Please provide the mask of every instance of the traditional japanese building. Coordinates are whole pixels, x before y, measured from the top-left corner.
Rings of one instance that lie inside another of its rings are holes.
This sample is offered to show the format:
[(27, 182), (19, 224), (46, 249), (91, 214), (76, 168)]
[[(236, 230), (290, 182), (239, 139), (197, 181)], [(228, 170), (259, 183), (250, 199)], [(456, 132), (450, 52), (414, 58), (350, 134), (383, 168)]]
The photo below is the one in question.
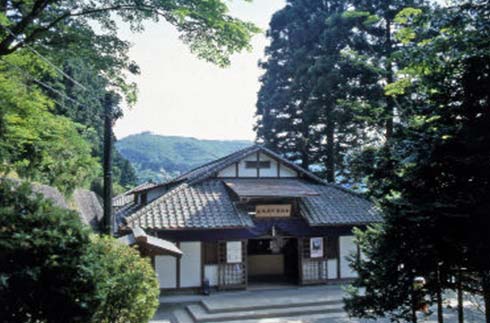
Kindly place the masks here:
[(128, 234), (135, 228), (141, 228), (149, 235), (173, 242), (182, 252), (182, 256), (167, 255), (154, 257), (153, 261), (162, 289), (199, 289), (206, 279), (210, 285), (221, 289), (246, 288), (249, 283), (282, 281), (303, 285), (328, 283), (355, 277), (345, 257), (351, 254), (358, 255), (358, 249), (353, 240), (352, 227), (362, 227), (382, 219), (372, 203), (355, 193), (336, 185), (326, 183), (320, 178), (266, 148), (256, 145), (241, 150), (201, 166), (166, 183), (144, 186), (134, 190), (118, 203), (116, 217), (120, 235)]

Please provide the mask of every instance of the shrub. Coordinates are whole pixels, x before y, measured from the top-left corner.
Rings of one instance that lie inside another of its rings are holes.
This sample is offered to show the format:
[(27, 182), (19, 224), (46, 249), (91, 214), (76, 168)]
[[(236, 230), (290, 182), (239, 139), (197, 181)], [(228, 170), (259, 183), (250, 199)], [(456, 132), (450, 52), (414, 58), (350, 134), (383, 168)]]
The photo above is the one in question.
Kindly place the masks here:
[(86, 322), (92, 317), (94, 305), (97, 300), (93, 297), (96, 289), (94, 277), (88, 272), (84, 271), (80, 260), (90, 244), (90, 231), (81, 222), (78, 215), (74, 212), (55, 207), (52, 202), (32, 193), (30, 187), (26, 184), (19, 185), (0, 179), (0, 302), (1, 306), (0, 315), (0, 322)]
[(120, 322), (137, 323), (147, 322), (153, 315), (158, 305), (159, 288), (156, 276), (148, 260), (141, 257), (136, 250), (121, 244), (111, 237), (100, 237), (92, 233), (88, 227), (82, 224), (77, 213), (54, 206), (51, 201), (33, 193), (27, 184), (18, 185), (0, 178), (0, 322), (49, 323), (81, 322), (114, 323)]
[(148, 322), (153, 316), (158, 306), (159, 287), (156, 275), (148, 259), (140, 256), (137, 250), (121, 244), (111, 237), (100, 237), (94, 235), (90, 251), (87, 256), (87, 262), (93, 264), (93, 269), (97, 282), (97, 294), (102, 301), (95, 314), (93, 322), (104, 323), (137, 323)]

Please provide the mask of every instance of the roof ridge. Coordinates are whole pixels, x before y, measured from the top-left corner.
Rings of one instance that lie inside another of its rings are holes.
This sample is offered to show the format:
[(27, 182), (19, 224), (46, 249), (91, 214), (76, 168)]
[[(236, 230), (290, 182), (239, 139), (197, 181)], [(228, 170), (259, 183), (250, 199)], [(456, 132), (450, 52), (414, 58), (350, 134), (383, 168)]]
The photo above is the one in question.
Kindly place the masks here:
[(243, 153), (244, 151), (251, 150), (257, 146), (259, 146), (255, 144), (240, 149), (229, 154), (203, 164), (192, 169), (180, 175), (173, 179), (168, 182), (166, 182), (167, 184), (181, 180), (185, 180), (188, 175), (198, 170), (203, 168), (208, 167), (214, 164), (217, 164), (228, 158), (230, 158), (235, 155)]

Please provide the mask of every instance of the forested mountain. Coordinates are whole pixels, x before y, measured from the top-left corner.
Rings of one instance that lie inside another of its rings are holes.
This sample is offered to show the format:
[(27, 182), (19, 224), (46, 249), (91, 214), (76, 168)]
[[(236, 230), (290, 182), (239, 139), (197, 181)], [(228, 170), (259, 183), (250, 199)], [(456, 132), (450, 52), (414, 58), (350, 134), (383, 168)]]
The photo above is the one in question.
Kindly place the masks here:
[(155, 135), (149, 132), (142, 133), (128, 136), (116, 142), (116, 147), (119, 153), (125, 158), (131, 162), (132, 166), (136, 169), (138, 180), (140, 182), (151, 180), (158, 182), (168, 179), (214, 159), (224, 156), (232, 152), (252, 144), (252, 142), (244, 140), (231, 140), (227, 141), (215, 140), (204, 140), (188, 137)]

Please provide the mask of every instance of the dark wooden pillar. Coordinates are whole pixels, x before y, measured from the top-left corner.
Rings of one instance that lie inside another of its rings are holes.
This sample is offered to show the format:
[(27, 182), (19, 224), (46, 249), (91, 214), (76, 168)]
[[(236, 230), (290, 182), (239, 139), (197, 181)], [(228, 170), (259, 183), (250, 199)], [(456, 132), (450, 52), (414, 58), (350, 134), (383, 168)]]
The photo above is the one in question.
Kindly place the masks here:
[(104, 218), (104, 233), (112, 235), (114, 232), (114, 226), (112, 212), (112, 134), (112, 115), (114, 100), (112, 93), (106, 93), (104, 100), (104, 146), (103, 169), (104, 174), (103, 181), (103, 198), (104, 206), (103, 204)]

